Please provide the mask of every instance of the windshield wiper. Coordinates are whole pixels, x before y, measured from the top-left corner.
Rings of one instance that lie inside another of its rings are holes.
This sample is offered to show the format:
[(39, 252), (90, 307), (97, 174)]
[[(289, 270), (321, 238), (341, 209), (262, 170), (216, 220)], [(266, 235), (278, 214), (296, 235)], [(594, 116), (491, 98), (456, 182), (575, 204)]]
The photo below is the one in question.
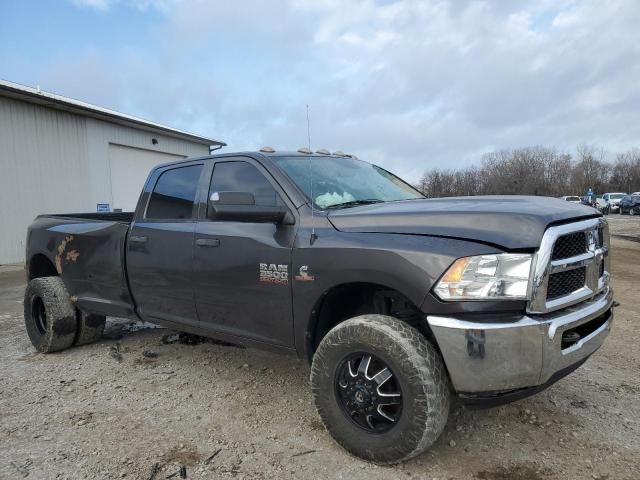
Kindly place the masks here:
[(361, 200), (356, 200), (335, 204), (325, 207), (326, 209), (341, 208), (346, 208), (354, 206), (365, 205), (377, 203), (384, 203), (384, 200), (376, 199), (363, 199)]

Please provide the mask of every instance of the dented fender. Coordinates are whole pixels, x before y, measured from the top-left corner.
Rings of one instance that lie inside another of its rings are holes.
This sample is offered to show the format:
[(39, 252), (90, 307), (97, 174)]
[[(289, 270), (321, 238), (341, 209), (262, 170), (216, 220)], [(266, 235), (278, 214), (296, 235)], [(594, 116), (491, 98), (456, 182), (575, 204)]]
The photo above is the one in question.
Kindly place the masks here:
[(135, 317), (133, 301), (128, 288), (125, 266), (125, 246), (128, 224), (114, 221), (87, 220), (79, 218), (42, 215), (38, 217), (29, 228), (26, 255), (27, 271), (33, 258), (39, 255), (47, 257), (64, 283), (73, 301), (79, 308), (88, 310), (95, 314), (116, 315), (126, 317)]

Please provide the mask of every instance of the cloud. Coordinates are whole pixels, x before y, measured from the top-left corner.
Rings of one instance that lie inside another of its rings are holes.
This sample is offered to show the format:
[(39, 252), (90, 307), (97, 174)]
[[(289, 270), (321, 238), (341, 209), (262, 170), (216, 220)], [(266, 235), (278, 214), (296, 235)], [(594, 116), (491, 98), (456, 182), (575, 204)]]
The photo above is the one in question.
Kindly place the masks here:
[(112, 4), (116, 3), (116, 0), (72, 0), (73, 4), (79, 7), (85, 7), (103, 11), (107, 10)]
[(164, 11), (167, 11), (170, 6), (181, 0), (71, 0), (71, 3), (78, 7), (93, 9), (100, 11), (106, 11), (114, 7), (120, 6), (127, 7), (132, 7), (142, 11), (154, 8)]
[(251, 0), (242, 3), (195, 1), (74, 0), (75, 4), (104, 11), (108, 15), (125, 9), (154, 10), (160, 17), (129, 36), (118, 39), (118, 25), (114, 19), (114, 44), (110, 50), (85, 48), (68, 56), (57, 55), (41, 66), (39, 82), (48, 89), (226, 140), (232, 149), (253, 149), (265, 144), (292, 150), (306, 143), (305, 104), (311, 105), (312, 146), (350, 151), (381, 164), (413, 181), (427, 168), (462, 166), (478, 160), (482, 152), (492, 149), (541, 144), (569, 149), (580, 143), (598, 143), (611, 150), (628, 148), (640, 139), (640, 64), (638, 60), (640, 40), (640, 6), (635, 0), (586, 1), (474, 1), (364, 0), (353, 2), (334, 0), (292, 0), (275, 3)]

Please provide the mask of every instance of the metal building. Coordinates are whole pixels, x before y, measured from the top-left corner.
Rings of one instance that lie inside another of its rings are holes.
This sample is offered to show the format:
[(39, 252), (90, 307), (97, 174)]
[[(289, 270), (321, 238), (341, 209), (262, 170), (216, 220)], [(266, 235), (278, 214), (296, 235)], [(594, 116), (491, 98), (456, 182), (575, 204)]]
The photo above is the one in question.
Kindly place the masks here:
[(221, 142), (64, 97), (10, 82), (0, 80), (0, 264), (23, 262), (26, 229), (37, 214), (123, 210), (132, 211), (150, 168), (157, 164), (189, 156), (206, 155), (210, 150), (226, 145)]

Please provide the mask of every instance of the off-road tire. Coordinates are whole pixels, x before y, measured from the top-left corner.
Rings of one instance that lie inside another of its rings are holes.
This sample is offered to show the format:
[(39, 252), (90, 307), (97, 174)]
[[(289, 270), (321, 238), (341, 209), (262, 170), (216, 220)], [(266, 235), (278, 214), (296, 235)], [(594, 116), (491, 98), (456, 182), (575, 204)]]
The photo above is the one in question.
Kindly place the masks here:
[(62, 350), (71, 347), (76, 337), (77, 326), (75, 310), (71, 303), (69, 295), (60, 277), (42, 277), (31, 280), (27, 286), (24, 299), (24, 316), (27, 333), (34, 347), (40, 352), (47, 353)]
[(105, 328), (106, 317), (102, 315), (90, 314), (81, 311), (77, 308), (76, 312), (77, 326), (77, 332), (74, 344), (75, 346), (79, 346), (93, 343), (101, 339)]
[[(449, 381), (442, 359), (436, 348), (416, 329), (396, 318), (382, 315), (362, 315), (348, 320), (334, 327), (322, 340), (313, 358), (310, 379), (313, 398), (320, 417), (334, 440), (353, 455), (378, 464), (390, 464), (402, 462), (416, 456), (428, 448), (438, 439), (446, 424), (449, 412), (450, 398)], [(337, 369), (348, 356), (358, 352), (364, 352), (374, 355), (386, 363), (394, 374), (402, 392), (402, 411), (396, 425), (382, 433), (369, 432), (354, 423), (339, 403), (335, 385)]]

